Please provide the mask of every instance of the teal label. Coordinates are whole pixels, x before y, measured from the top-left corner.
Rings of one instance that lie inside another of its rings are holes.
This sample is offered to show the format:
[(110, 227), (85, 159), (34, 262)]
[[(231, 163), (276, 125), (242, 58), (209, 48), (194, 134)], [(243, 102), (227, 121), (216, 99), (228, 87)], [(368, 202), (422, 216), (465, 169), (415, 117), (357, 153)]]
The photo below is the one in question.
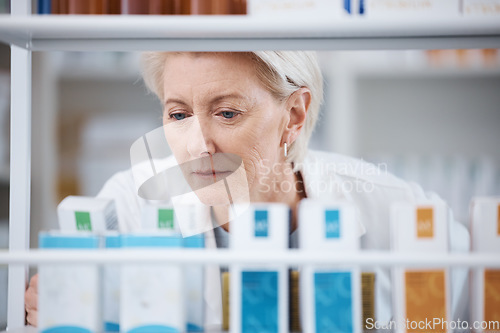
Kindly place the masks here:
[(265, 333), (278, 332), (278, 272), (274, 271), (244, 271), (242, 274), (242, 284), (241, 333)]
[(166, 229), (173, 230), (174, 228), (174, 213), (173, 209), (159, 209), (158, 212), (158, 228), (161, 229)]
[(315, 324), (316, 328), (315, 332), (328, 332), (349, 333), (353, 332), (353, 304), (351, 278), (351, 272), (318, 272), (314, 274), (314, 284)]
[(90, 213), (88, 212), (79, 212), (75, 211), (75, 215), (76, 223), (77, 230), (87, 231), (91, 231), (92, 229), (91, 224)]
[(267, 210), (255, 210), (254, 214), (255, 228), (255, 237), (268, 237), (268, 214)]
[(325, 210), (325, 237), (328, 238), (340, 238), (340, 224), (339, 211), (337, 210)]

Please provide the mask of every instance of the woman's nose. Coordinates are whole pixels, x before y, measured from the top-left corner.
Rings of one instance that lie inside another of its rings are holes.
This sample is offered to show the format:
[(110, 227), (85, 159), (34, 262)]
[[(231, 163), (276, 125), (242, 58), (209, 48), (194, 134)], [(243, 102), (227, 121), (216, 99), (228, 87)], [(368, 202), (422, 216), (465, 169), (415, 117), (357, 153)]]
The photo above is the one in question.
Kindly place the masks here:
[(215, 154), (213, 142), (210, 138), (210, 129), (206, 124), (202, 124), (200, 120), (197, 116), (192, 116), (194, 117), (190, 117), (191, 123), (188, 129), (185, 134), (186, 135), (187, 147), (188, 152), (191, 156), (195, 158), (205, 156), (207, 152), (211, 154)]

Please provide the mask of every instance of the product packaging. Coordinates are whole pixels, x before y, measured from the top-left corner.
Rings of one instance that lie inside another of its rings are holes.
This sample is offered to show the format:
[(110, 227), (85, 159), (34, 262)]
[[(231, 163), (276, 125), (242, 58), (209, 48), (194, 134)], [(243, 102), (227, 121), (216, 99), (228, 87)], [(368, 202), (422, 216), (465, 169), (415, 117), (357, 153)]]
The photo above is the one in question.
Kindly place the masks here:
[(340, 1), (322, 0), (248, 0), (248, 14), (254, 16), (274, 18), (278, 17), (282, 17), (287, 19), (292, 18), (299, 18), (297, 19), (313, 16), (328, 18), (336, 18), (343, 14), (344, 9), (343, 5)]
[(96, 198), (92, 197), (68, 196), (59, 204), (57, 210), (59, 223), (61, 231), (82, 231), (103, 232), (107, 230), (114, 230), (118, 229), (118, 223), (114, 201), (110, 199)]
[[(301, 301), (301, 314), (304, 332), (324, 332), (328, 331), (343, 332), (361, 332), (361, 309), (360, 270), (356, 267), (319, 266), (307, 265), (302, 268), (300, 281)], [(347, 203), (325, 202), (303, 199), (299, 207), (299, 247), (305, 251), (320, 251), (324, 253), (356, 253), (359, 249), (359, 238), (355, 207)]]
[[(189, 265), (184, 268), (185, 280), (186, 313), (187, 327), (187, 332), (204, 332), (204, 315), (205, 311), (204, 288), (204, 275), (205, 267), (201, 265)], [(204, 235), (200, 234), (184, 238), (184, 248), (201, 249), (205, 247)]]
[[(477, 253), (500, 254), (500, 197), (481, 197), (472, 199), (471, 208), (471, 251)], [(474, 269), (471, 273), (471, 316), (472, 322), (476, 321), (481, 322), (500, 322), (500, 268), (482, 268), (480, 269)]]
[[(101, 331), (102, 326), (100, 306), (100, 290), (99, 285), (100, 281), (99, 266), (90, 264), (44, 264), (39, 266), (38, 297), (38, 332), (97, 332)], [(69, 251), (77, 249), (93, 250), (100, 247), (100, 236), (85, 232), (54, 232), (39, 233), (39, 245), (41, 249), (62, 250)]]
[[(445, 324), (450, 322), (451, 315), (450, 298), (449, 270), (444, 268), (416, 268), (407, 267), (393, 269), (393, 308), (398, 332), (412, 332), (421, 329), (421, 323), (432, 322), (431, 328), (426, 324), (424, 330), (440, 332), (451, 332), (451, 328)], [(391, 208), (391, 248), (394, 252), (412, 254), (412, 253), (424, 255), (443, 254), (449, 252), (448, 227), (448, 207), (441, 200), (415, 203), (396, 203)], [(439, 323), (436, 319), (440, 319)]]
[[(288, 270), (286, 265), (278, 265), (265, 264), (247, 265), (235, 264), (230, 267), (230, 282), (231, 286), (230, 299), (230, 324), (231, 332), (278, 332), (282, 333), (289, 332), (288, 311)], [(255, 251), (280, 252), (288, 249), (290, 211), (288, 205), (273, 203), (257, 203), (249, 206), (247, 210), (236, 219), (232, 221), (230, 226), (231, 234), (230, 246), (232, 250), (243, 251)]]
[[(120, 290), (121, 286), (120, 265), (116, 264), (107, 264), (102, 266), (102, 297), (103, 309), (102, 313), (104, 325), (104, 332), (119, 332), (120, 330), (119, 324), (120, 320)], [(121, 238), (118, 232), (108, 231), (103, 235), (104, 241), (104, 247), (107, 249), (119, 249), (121, 246)]]
[(500, 17), (500, 0), (462, 0), (463, 2), (462, 8), (464, 16), (471, 17)]
[(460, 17), (460, 0), (384, 0), (359, 0), (362, 13), (365, 17), (388, 19), (397, 19), (402, 18), (409, 19), (414, 17), (417, 18), (427, 18), (431, 16), (438, 18), (456, 17)]
[[(157, 263), (159, 264), (129, 264), (123, 265), (121, 270), (120, 319), (120, 328), (122, 332), (184, 332), (186, 327), (185, 312), (183, 268), (176, 265)], [(123, 249), (132, 248), (156, 249), (167, 248), (179, 248), (183, 246), (183, 240), (180, 234), (175, 235), (170, 232), (138, 232), (131, 234), (122, 234), (121, 243)]]

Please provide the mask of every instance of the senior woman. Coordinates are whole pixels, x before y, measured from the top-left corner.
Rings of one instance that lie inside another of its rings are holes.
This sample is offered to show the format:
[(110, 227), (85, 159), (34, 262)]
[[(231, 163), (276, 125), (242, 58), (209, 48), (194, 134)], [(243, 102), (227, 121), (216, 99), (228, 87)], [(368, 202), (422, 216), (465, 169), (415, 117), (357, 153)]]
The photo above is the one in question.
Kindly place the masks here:
[[(237, 164), (244, 172), (240, 184), (246, 191), (232, 191), (233, 196), (246, 198), (251, 202), (280, 202), (288, 204), (292, 210), (292, 241), (297, 227), (297, 205), (303, 197), (350, 201), (357, 205), (359, 234), (363, 249), (389, 250), (389, 206), (396, 201), (414, 202), (429, 198), (418, 185), (405, 182), (363, 161), (332, 153), (309, 151), (307, 146), (316, 123), (323, 94), (321, 73), (314, 52), (280, 52), (268, 51), (238, 53), (181, 53), (151, 52), (143, 54), (144, 78), (147, 85), (158, 97), (162, 103), (165, 134), (177, 162), (201, 161), (198, 170), (191, 173), (196, 180), (213, 178), (213, 182), (228, 177), (228, 168), (213, 166), (215, 156), (223, 156), (219, 165), (224, 165), (224, 154), (240, 158)], [(141, 207), (148, 201), (139, 195), (133, 173), (129, 170), (115, 175), (105, 185), (98, 196), (115, 199), (121, 231), (140, 230)], [(229, 205), (218, 191), (206, 193), (194, 190), (201, 201), (213, 207), (213, 217), (221, 227), (206, 232), (207, 240), (214, 239), (213, 234), (227, 238), (231, 219), (227, 209)], [(221, 321), (220, 277), (218, 271), (207, 269), (205, 298), (207, 302), (206, 326), (218, 326)], [(376, 268), (376, 314), (378, 322), (388, 322), (392, 317), (390, 276), (388, 270)], [(465, 274), (454, 272), (452, 280), (453, 318), (464, 318)], [(449, 219), (451, 250), (467, 252), (469, 243), (467, 231), (459, 224)], [(36, 325), (36, 279), (26, 293), (26, 306), (29, 322)], [(223, 246), (224, 241), (207, 241), (207, 246)], [(205, 168), (208, 161), (212, 162), (210, 169)]]

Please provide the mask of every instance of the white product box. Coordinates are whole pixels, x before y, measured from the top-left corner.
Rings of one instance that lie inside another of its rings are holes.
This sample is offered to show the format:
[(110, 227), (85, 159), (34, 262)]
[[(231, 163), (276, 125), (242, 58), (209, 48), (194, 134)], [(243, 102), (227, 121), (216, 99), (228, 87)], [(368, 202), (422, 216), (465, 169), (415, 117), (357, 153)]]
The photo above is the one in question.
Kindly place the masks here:
[[(446, 326), (443, 321), (434, 321), (435, 317), (450, 322), (451, 318), (449, 273), (448, 269), (430, 268), (394, 268), (393, 273), (393, 306), (395, 318), (397, 323), (397, 333), (415, 330), (414, 325), (428, 321), (432, 322), (432, 327), (442, 332), (452, 332), (451, 328)], [(448, 207), (441, 201), (432, 201), (414, 204), (408, 203), (396, 203), (391, 208), (390, 222), (391, 228), (391, 249), (396, 252), (426, 254), (447, 253), (449, 249), (448, 230)]]
[(206, 226), (211, 225), (210, 214), (210, 208), (202, 204), (166, 203), (157, 203), (153, 204), (147, 204), (143, 207), (142, 212), (141, 229), (145, 231), (152, 231), (159, 230), (176, 234), (181, 233), (183, 237), (198, 235), (207, 230), (213, 229), (213, 225), (210, 229)]
[[(183, 332), (186, 326), (185, 315), (184, 290), (184, 279), (182, 267), (162, 264), (131, 264), (122, 266), (121, 276), (120, 313), (120, 328), (122, 332), (151, 332), (162, 331)], [(121, 238), (121, 244), (123, 248), (155, 248), (182, 247), (183, 241), (181, 236), (158, 232), (154, 233), (145, 233), (123, 234)]]
[[(254, 265), (250, 266), (234, 265), (230, 267), (230, 283), (231, 287), (230, 300), (231, 309), (230, 320), (231, 332), (278, 332), (282, 333), (289, 332), (288, 311), (288, 268), (284, 265)], [(232, 237), (230, 241), (230, 249), (246, 251), (261, 250), (280, 252), (288, 249), (290, 211), (288, 205), (273, 203), (257, 203), (249, 206), (246, 211), (231, 222), (230, 227)]]
[(153, 231), (157, 230), (161, 230), (165, 232), (170, 232), (176, 234), (180, 233), (178, 220), (176, 217), (176, 212), (174, 212), (174, 207), (170, 204), (146, 204), (142, 210), (142, 230)]
[[(119, 324), (120, 320), (120, 290), (121, 286), (120, 281), (120, 266), (115, 264), (107, 264), (102, 266), (102, 294), (104, 331), (106, 332), (119, 332), (120, 330)], [(104, 236), (104, 247), (107, 249), (119, 249), (121, 246), (121, 239), (119, 233), (115, 232), (107, 232)]]
[(110, 199), (106, 199), (90, 197), (68, 196), (59, 204), (57, 209), (60, 228), (63, 231), (84, 231), (103, 232), (107, 230), (117, 230), (118, 224), (114, 201)]
[(500, 16), (500, 0), (463, 0), (463, 16), (484, 17), (496, 17)]
[[(204, 290), (204, 276), (205, 268), (201, 265), (193, 265), (184, 267), (185, 281), (186, 316), (187, 332), (203, 332), (204, 330), (205, 309)], [(184, 248), (201, 249), (205, 247), (204, 235), (200, 234), (184, 238)]]
[[(482, 197), (473, 199), (471, 205), (471, 252), (492, 253), (500, 254), (500, 197)], [(494, 296), (500, 294), (500, 269), (476, 269), (471, 272), (471, 321), (487, 322), (492, 321), (500, 321), (500, 316), (498, 310), (500, 307), (500, 302), (499, 298)]]
[[(324, 332), (328, 331), (343, 332), (360, 332), (361, 305), (360, 276), (360, 268), (346, 267), (320, 267), (312, 265), (305, 265), (300, 273), (300, 290), (302, 327), (305, 332)], [(356, 208), (350, 203), (341, 203), (323, 202), (307, 199), (303, 199), (299, 207), (299, 245), (302, 250), (312, 250), (335, 253), (354, 252), (359, 250), (359, 241), (358, 222), (356, 218)]]
[(451, 17), (460, 17), (460, 0), (361, 0), (364, 8), (364, 16), (372, 18), (389, 18), (393, 19), (400, 18), (412, 18), (410, 17), (426, 18), (430, 16), (442, 18)]
[(314, 17), (322, 17), (326, 19), (336, 18), (344, 14), (343, 1), (327, 0), (247, 0), (248, 6), (248, 15), (255, 16), (277, 18), (275, 17), (292, 18), (305, 18), (313, 16)]
[[(100, 306), (100, 292), (99, 287), (100, 279), (99, 268), (95, 265), (90, 264), (66, 265), (47, 264), (39, 266), (38, 301), (38, 332), (59, 332), (82, 331), (97, 332), (101, 331), (102, 326)], [(40, 248), (47, 249), (57, 249), (69, 251), (71, 249), (98, 249), (100, 242), (100, 238), (93, 234), (81, 232), (73, 233), (50, 232), (40, 234), (39, 239)]]

